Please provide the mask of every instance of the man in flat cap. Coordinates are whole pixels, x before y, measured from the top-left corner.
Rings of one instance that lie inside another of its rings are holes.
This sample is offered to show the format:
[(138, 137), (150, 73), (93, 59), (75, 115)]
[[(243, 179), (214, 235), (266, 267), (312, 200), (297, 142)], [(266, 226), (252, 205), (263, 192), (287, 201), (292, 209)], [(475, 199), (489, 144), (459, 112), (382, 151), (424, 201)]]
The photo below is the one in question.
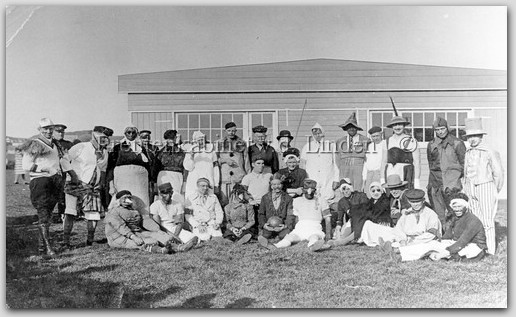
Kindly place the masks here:
[[(63, 124), (55, 124), (54, 127), (53, 137), (61, 148), (64, 153), (67, 153), (70, 148), (75, 144), (70, 141), (64, 139), (65, 133), (67, 126)], [(59, 199), (57, 205), (57, 213), (53, 213), (52, 219), (54, 223), (61, 223), (66, 207), (64, 188), (65, 181), (66, 175), (63, 174), (63, 177), (61, 181), (61, 188), (59, 194)]]
[(221, 183), (219, 187), (222, 195), (221, 203), (224, 207), (229, 202), (228, 199), (235, 183), (239, 183), (246, 174), (252, 170), (248, 170), (250, 165), (249, 156), (246, 142), (237, 135), (237, 125), (233, 122), (229, 122), (225, 124), (225, 137), (217, 141), (217, 148), (218, 160), (220, 165), (221, 175)]
[[(296, 224), (293, 231), (288, 234), (276, 244), (269, 244), (268, 240), (262, 236), (257, 237), (260, 245), (269, 249), (282, 248), (288, 247), (294, 243), (304, 241), (308, 241), (308, 248), (312, 251), (316, 251), (329, 248), (331, 246), (325, 244), (325, 239), (328, 240), (331, 238), (331, 216), (328, 204), (326, 203), (325, 199), (321, 199), (315, 196), (317, 185), (316, 181), (309, 179), (305, 179), (303, 186), (303, 196), (294, 199), (293, 204), (293, 214), (296, 218)], [(327, 229), (325, 235), (321, 223), (323, 218)]]
[[(109, 185), (107, 181), (107, 164), (105, 169), (101, 169), (100, 191), (101, 201), (105, 211), (106, 211), (111, 200), (111, 196), (109, 193)], [(114, 131), (107, 127), (103, 126), (95, 126), (92, 132), (102, 133), (108, 138), (112, 138)], [(106, 147), (109, 153), (109, 144)], [(101, 218), (105, 215), (101, 212)]]
[(448, 209), (449, 203), (449, 197), (454, 193), (462, 191), (462, 179), (464, 171), (464, 163), (466, 148), (464, 142), (453, 135), (449, 133), (448, 124), (444, 118), (437, 117), (433, 124), (433, 128), (436, 136), (433, 140), (428, 143), (427, 150), (427, 156), (429, 167), (429, 180), (427, 188), (428, 197), (433, 210), (437, 213), (443, 226), (443, 231), (446, 231), (448, 219), (452, 212)]
[(71, 248), (70, 238), (75, 219), (78, 215), (83, 215), (87, 222), (87, 233), (86, 246), (92, 245), (94, 241), (94, 236), (98, 221), (101, 219), (101, 213), (105, 211), (101, 200), (102, 180), (102, 175), (107, 169), (108, 154), (107, 147), (110, 142), (109, 138), (104, 134), (104, 129), (95, 126), (92, 132), (92, 136), (90, 142), (82, 142), (75, 145), (70, 149), (68, 155), (72, 169), (78, 177), (79, 182), (74, 182), (69, 175), (65, 186), (66, 207), (64, 216), (63, 229), (63, 248)]
[[(275, 149), (267, 143), (267, 128), (261, 125), (252, 128), (254, 144), (248, 147), (249, 158), (251, 162), (255, 156), (259, 156), (263, 157), (265, 166), (264, 172), (274, 174), (279, 170), (279, 163), (277, 153)], [(249, 170), (252, 170), (252, 166), (249, 166)]]
[(358, 125), (355, 113), (352, 113), (345, 123), (338, 126), (348, 133), (342, 138), (341, 138), (336, 141), (337, 151), (337, 156), (338, 168), (340, 172), (339, 178), (349, 178), (356, 189), (361, 190), (363, 186), (363, 180), (362, 176), (364, 165), (366, 158), (366, 152), (369, 141), (369, 139), (358, 132), (364, 130)]
[(195, 239), (191, 239), (188, 243), (179, 244), (175, 236), (164, 231), (160, 227), (154, 220), (147, 215), (142, 215), (138, 210), (133, 207), (134, 201), (131, 192), (127, 190), (119, 190), (115, 196), (117, 200), (106, 216), (105, 221), (105, 233), (109, 246), (115, 248), (137, 249), (151, 253), (168, 254), (187, 251), (191, 249), (194, 245)]
[(173, 199), (173, 195), (174, 191), (172, 185), (169, 183), (165, 183), (158, 186), (159, 195), (159, 199), (154, 202), (150, 207), (150, 214), (155, 221), (160, 225), (162, 230), (167, 232), (175, 237), (178, 242), (182, 243), (186, 243), (193, 239), (192, 245), (196, 245), (198, 239), (194, 234), (187, 230), (183, 229), (184, 219), (184, 207), (182, 203)]
[(377, 126), (373, 126), (368, 132), (371, 138), (372, 142), (370, 142), (367, 148), (366, 156), (366, 160), (364, 165), (363, 174), (364, 183), (363, 188), (358, 188), (359, 190), (363, 190), (369, 196), (369, 189), (372, 182), (378, 182), (382, 184), (385, 183), (385, 179), (381, 172), (385, 170), (385, 165), (387, 153), (386, 142), (382, 138), (382, 128)]
[[(38, 136), (25, 142), (21, 147), (23, 153), (22, 164), (22, 168), (30, 174), (30, 197), (32, 205), (37, 210), (39, 235), (38, 238), (38, 251), (42, 254), (52, 257), (56, 255), (55, 251), (51, 243), (49, 229), (53, 210), (59, 198), (59, 193), (61, 188), (62, 174), (71, 170), (68, 158), (56, 141), (52, 136), (54, 128), (53, 122), (48, 118), (42, 118), (39, 122), (38, 130), (39, 132)], [(74, 174), (70, 176), (76, 181), (77, 176)]]

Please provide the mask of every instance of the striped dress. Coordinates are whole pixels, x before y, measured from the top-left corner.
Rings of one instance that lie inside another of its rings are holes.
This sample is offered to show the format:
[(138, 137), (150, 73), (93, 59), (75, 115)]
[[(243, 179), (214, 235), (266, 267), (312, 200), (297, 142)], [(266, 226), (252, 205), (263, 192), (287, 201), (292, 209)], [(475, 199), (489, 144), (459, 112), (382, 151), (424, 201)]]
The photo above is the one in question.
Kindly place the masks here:
[(17, 151), (16, 150), (15, 157), (15, 162), (14, 171), (16, 175), (23, 175), (26, 173), (22, 166), (22, 161), (23, 155), (21, 152)]

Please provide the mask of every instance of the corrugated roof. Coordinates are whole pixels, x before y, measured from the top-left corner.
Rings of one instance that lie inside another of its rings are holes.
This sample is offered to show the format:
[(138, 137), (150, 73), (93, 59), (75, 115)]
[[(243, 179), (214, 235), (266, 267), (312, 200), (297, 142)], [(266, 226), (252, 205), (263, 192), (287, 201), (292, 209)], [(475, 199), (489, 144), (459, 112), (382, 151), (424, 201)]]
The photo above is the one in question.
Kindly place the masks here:
[(418, 65), (327, 59), (306, 60), (283, 62), (170, 71), (119, 75), (119, 92), (134, 93), (178, 93), (185, 92), (204, 93), (250, 92), (321, 91), (381, 91), (404, 90), (458, 90), (507, 89), (507, 71)]

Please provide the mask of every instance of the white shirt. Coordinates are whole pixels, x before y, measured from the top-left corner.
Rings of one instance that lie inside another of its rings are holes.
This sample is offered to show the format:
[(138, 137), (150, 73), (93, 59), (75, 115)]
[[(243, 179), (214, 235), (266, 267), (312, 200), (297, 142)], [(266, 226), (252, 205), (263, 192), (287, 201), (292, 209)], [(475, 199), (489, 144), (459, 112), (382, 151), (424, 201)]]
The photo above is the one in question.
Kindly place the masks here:
[(254, 200), (257, 204), (261, 204), (261, 199), (264, 195), (268, 193), (269, 189), (269, 184), (271, 179), (273, 175), (270, 173), (259, 173), (251, 172), (245, 176), (242, 180), (242, 185), (248, 186), (248, 191), (252, 196)]
[(339, 171), (335, 157), (335, 145), (327, 141), (318, 142), (313, 140), (303, 146), (301, 153), (301, 159), (305, 160), (306, 163), (305, 168), (309, 178), (315, 180), (318, 188), (321, 188), (321, 194), (328, 199), (332, 197), (332, 184), (339, 181)]
[(182, 222), (184, 211), (183, 205), (179, 202), (172, 200), (170, 204), (167, 205), (160, 199), (151, 204), (150, 209), (150, 214), (159, 216), (161, 220), (160, 224), (168, 230), (174, 232), (178, 222), (179, 223)]
[(293, 214), (298, 217), (299, 221), (312, 221), (321, 222), (323, 218), (331, 217), (331, 214), (329, 210), (329, 206), (325, 199), (307, 199), (303, 196), (295, 198), (293, 202)]
[(213, 194), (209, 194), (204, 196), (207, 201), (203, 202), (203, 196), (198, 192), (186, 198), (185, 207), (192, 210), (192, 215), (186, 216), (187, 220), (193, 227), (197, 227), (200, 223), (215, 224), (221, 224), (224, 216), (222, 208), (219, 202), (217, 197)]
[(367, 149), (365, 167), (367, 171), (380, 170), (383, 157), (383, 154), (386, 146), (386, 142), (387, 141), (383, 140), (378, 144), (372, 142), (369, 144)]
[(71, 147), (68, 152), (68, 156), (70, 160), (71, 166), (81, 181), (87, 183), (90, 181), (93, 175), (94, 171), (97, 171), (97, 175), (96, 184), (100, 179), (100, 172), (106, 168), (108, 155), (107, 150), (103, 150), (103, 155), (101, 159), (97, 159), (96, 150), (91, 142), (81, 142)]

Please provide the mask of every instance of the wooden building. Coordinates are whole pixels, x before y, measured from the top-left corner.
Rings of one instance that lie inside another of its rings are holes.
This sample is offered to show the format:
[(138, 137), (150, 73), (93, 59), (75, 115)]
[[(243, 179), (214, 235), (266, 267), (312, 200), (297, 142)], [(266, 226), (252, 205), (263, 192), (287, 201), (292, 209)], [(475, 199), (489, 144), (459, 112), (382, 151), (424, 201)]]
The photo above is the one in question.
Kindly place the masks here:
[[(262, 123), (269, 128), (269, 139), (275, 141), (279, 131), (285, 129), (290, 130), (295, 137), (293, 146), (300, 148), (306, 143), (311, 128), (316, 121), (323, 126), (327, 140), (335, 140), (346, 134), (338, 127), (355, 111), (360, 126), (364, 129), (363, 134), (373, 125), (383, 126), (390, 121), (393, 111), (389, 97), (393, 98), (399, 112), (412, 123), (409, 130), (418, 141), (422, 159), (421, 185), (425, 187), (428, 179), (428, 167), (426, 159), (426, 143), (433, 138), (432, 124), (436, 116), (446, 117), (452, 132), (459, 137), (464, 128), (464, 118), (475, 116), (484, 117), (483, 124), (488, 133), (485, 140), (500, 152), (505, 170), (507, 170), (507, 71), (417, 65), (324, 59), (283, 62), (123, 75), (119, 75), (119, 93), (128, 93), (128, 109), (133, 123), (139, 128), (152, 130), (154, 136), (161, 138), (165, 130), (175, 128), (187, 141), (195, 130), (203, 131), (209, 140), (216, 140), (222, 136), (225, 122), (233, 121), (238, 125), (240, 137), (250, 139), (252, 127)], [(506, 198), (505, 185), (500, 198)], [(386, 137), (392, 132), (385, 129)]]

